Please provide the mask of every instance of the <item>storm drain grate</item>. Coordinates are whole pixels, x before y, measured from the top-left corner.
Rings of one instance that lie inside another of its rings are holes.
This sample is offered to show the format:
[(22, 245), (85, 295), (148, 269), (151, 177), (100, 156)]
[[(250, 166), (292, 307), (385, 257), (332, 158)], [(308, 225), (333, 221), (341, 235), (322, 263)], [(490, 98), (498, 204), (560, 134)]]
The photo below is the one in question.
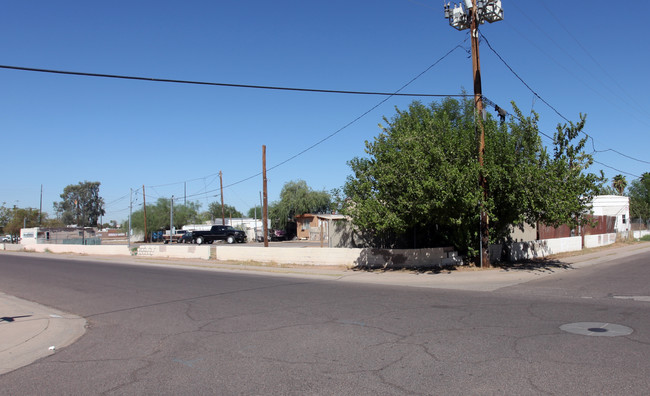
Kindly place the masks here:
[(574, 334), (590, 336), (605, 336), (609, 337), (630, 335), (633, 331), (633, 329), (629, 327), (617, 324), (596, 322), (579, 322), (575, 323), (571, 323), (560, 326), (561, 330)]

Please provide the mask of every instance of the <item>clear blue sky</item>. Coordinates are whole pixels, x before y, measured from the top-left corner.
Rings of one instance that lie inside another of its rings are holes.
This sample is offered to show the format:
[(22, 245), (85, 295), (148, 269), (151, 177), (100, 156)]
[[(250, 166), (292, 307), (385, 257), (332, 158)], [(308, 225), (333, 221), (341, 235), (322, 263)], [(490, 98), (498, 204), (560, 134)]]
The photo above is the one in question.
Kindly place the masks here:
[[(188, 1), (115, 1), (109, 2), (59, 1), (4, 2), (0, 16), (0, 65), (198, 81), (343, 90), (394, 92), (457, 46), (461, 46), (402, 91), (406, 93), (453, 94), (472, 90), (468, 32), (452, 29), (443, 17), (443, 2), (422, 0), (352, 1)], [(70, 76), (0, 69), (0, 120), (3, 169), (0, 198), (6, 205), (38, 208), (41, 183), (43, 187), (43, 210), (53, 216), (52, 203), (59, 200), (64, 187), (84, 180), (101, 182), (101, 194), (107, 203), (105, 221), (128, 218), (129, 190), (146, 186), (147, 202), (173, 195), (206, 204), (218, 199), (218, 171), (223, 171), (225, 202), (244, 212), (260, 201), (261, 176), (231, 185), (261, 172), (262, 144), (267, 146), (267, 167), (272, 168), (342, 128), (381, 102), (385, 97), (271, 91)], [(649, 2), (628, 3), (502, 0), (506, 20), (480, 27), (490, 44), (533, 90), (566, 118), (577, 121), (579, 112), (587, 114), (587, 132), (593, 137), (596, 150), (614, 149), (641, 162), (610, 151), (596, 153), (594, 171), (602, 169), (609, 178), (623, 172), (629, 181), (650, 169), (650, 93), (648, 29), (640, 20), (650, 12)], [(396, 106), (404, 109), (413, 98), (391, 98), (348, 127), (302, 155), (269, 171), (269, 201), (277, 200), (284, 182), (303, 178), (312, 188), (329, 190), (343, 185), (350, 169), (345, 162), (364, 153), (364, 142), (376, 136), (383, 116), (393, 117)], [(562, 118), (530, 92), (482, 41), (480, 48), (484, 95), (509, 110), (512, 100), (526, 113), (532, 108), (541, 114), (541, 130), (551, 136)], [(135, 210), (143, 203), (141, 195), (134, 194)]]

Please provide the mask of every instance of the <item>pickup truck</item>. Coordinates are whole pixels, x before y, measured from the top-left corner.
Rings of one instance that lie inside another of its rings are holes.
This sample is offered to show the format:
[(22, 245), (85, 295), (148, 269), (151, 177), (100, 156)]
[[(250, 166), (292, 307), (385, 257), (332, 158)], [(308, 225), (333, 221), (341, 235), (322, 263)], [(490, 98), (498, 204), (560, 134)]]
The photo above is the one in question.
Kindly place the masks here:
[[(244, 231), (238, 230), (231, 226), (215, 225), (208, 231), (191, 231), (191, 241), (197, 244), (210, 243), (216, 240), (223, 240), (230, 244), (237, 242), (241, 243), (246, 241), (246, 234)], [(184, 238), (190, 238), (188, 235)]]

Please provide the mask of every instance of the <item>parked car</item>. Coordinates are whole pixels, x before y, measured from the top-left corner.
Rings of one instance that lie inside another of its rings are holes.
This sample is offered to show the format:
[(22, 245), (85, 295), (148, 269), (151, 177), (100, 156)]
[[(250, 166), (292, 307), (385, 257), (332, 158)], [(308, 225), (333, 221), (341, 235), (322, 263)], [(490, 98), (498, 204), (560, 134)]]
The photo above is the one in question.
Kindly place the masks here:
[[(181, 238), (186, 232), (185, 230), (176, 230), (173, 236), (172, 237), (172, 242), (174, 242), (179, 243)], [(170, 238), (169, 231), (166, 231), (166, 232), (162, 237), (165, 244), (169, 244)]]
[(1, 242), (6, 243), (11, 243), (12, 241), (12, 239), (11, 235), (4, 235), (6, 236), (2, 236)]
[(192, 231), (188, 231), (182, 235), (178, 241), (178, 243), (194, 243), (194, 239)]

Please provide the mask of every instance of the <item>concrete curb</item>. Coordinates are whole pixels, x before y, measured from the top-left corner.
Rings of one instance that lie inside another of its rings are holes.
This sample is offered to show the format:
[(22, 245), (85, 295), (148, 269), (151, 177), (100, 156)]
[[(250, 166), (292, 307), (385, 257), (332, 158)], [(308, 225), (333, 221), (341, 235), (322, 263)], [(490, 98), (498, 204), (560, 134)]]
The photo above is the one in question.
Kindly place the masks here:
[(73, 343), (85, 333), (86, 320), (78, 316), (66, 313), (35, 303), (0, 293), (0, 341), (0, 375), (30, 364), (39, 359), (56, 353), (56, 351)]

